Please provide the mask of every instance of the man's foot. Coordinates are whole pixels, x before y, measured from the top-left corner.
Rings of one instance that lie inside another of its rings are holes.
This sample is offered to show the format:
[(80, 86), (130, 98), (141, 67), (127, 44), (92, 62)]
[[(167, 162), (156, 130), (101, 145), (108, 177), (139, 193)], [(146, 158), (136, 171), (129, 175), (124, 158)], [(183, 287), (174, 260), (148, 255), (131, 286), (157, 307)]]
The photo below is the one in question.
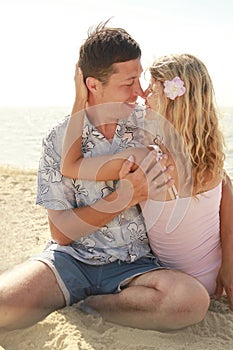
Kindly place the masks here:
[(82, 300), (76, 304), (76, 307), (83, 312), (87, 314), (90, 314), (96, 317), (101, 317), (101, 315), (91, 307), (85, 303), (85, 300)]

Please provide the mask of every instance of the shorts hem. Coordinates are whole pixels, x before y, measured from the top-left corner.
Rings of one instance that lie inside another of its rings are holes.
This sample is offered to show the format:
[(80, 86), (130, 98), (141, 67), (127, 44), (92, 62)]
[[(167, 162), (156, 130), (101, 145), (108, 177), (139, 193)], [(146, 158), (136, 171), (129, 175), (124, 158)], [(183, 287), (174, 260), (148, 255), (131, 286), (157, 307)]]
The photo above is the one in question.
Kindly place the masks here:
[(148, 270), (137, 273), (131, 276), (126, 278), (123, 280), (118, 284), (118, 289), (117, 287), (118, 292), (122, 291), (122, 288), (126, 287), (133, 279), (148, 272), (154, 271), (156, 270), (167, 269), (164, 267), (157, 267), (149, 269)]
[(54, 274), (58, 284), (63, 294), (65, 300), (66, 306), (69, 306), (70, 304), (70, 294), (66, 286), (63, 281), (54, 265), (48, 260), (40, 257), (33, 257), (29, 260), (33, 260), (40, 261), (46, 264), (51, 270)]

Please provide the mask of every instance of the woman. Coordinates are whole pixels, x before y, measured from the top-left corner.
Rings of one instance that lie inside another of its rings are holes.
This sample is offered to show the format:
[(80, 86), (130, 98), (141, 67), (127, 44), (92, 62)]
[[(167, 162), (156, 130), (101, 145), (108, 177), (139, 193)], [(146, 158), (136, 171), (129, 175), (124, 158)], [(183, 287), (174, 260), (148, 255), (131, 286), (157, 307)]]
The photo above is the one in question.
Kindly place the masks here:
[[(154, 110), (158, 111), (172, 124), (163, 131), (164, 145), (168, 148), (170, 159), (175, 168), (175, 183), (172, 200), (167, 197), (165, 202), (146, 201), (143, 212), (148, 231), (149, 241), (154, 254), (158, 256), (164, 265), (181, 270), (199, 279), (207, 289), (210, 295), (214, 295), (216, 284), (216, 279), (221, 262), (221, 248), (219, 230), (219, 215), (221, 196), (224, 157), (223, 148), (223, 137), (218, 127), (218, 119), (213, 98), (213, 88), (211, 80), (205, 65), (198, 59), (191, 55), (174, 55), (158, 59), (150, 69), (151, 77), (150, 89), (152, 94), (147, 97), (147, 104)], [(185, 159), (190, 159), (191, 167), (187, 166)], [(185, 173), (178, 170), (186, 168)]]

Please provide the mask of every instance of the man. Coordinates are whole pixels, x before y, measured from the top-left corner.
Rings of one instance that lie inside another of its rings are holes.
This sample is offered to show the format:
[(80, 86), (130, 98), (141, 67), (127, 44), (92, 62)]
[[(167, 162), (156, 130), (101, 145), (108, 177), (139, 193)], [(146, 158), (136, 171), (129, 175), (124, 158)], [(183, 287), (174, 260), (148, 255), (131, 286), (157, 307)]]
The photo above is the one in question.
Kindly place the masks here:
[[(38, 194), (37, 203), (47, 207), (51, 233), (53, 239), (43, 253), (2, 276), (0, 283), (0, 326), (7, 328), (26, 327), (40, 320), (53, 311), (82, 300), (91, 295), (90, 304), (102, 314), (105, 319), (121, 324), (146, 329), (168, 330), (184, 327), (201, 321), (207, 312), (209, 300), (206, 290), (197, 280), (180, 272), (163, 269), (157, 259), (151, 256), (142, 217), (135, 205), (160, 191), (164, 187), (172, 183), (160, 180), (159, 187), (155, 182), (151, 165), (156, 165), (152, 152), (144, 161), (141, 168), (130, 174), (131, 162), (126, 162), (122, 167), (120, 186), (115, 188), (113, 184), (100, 184), (75, 181), (62, 177), (59, 170), (62, 150), (62, 143), (67, 123), (66, 119), (62, 124), (56, 126), (45, 140), (38, 176)], [(134, 103), (139, 95), (143, 94), (139, 80), (142, 69), (140, 62), (141, 51), (137, 43), (122, 29), (107, 29), (100, 25), (88, 38), (81, 48), (79, 64), (82, 68), (89, 92), (88, 102), (90, 106), (111, 102)], [(86, 118), (86, 133), (91, 130), (84, 145), (84, 153), (97, 142), (104, 139), (117, 150), (120, 146), (120, 134), (116, 136), (116, 127), (121, 127), (123, 133), (131, 122), (124, 123), (112, 117), (101, 120), (101, 114), (95, 113)], [(79, 103), (75, 100), (74, 111)]]

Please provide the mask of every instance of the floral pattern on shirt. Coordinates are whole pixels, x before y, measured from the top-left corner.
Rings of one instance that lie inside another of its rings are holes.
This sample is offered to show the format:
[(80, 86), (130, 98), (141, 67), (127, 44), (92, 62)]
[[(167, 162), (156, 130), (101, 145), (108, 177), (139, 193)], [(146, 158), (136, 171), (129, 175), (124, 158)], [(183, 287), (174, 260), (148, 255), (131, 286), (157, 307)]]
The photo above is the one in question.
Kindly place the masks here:
[[(67, 117), (63, 122), (59, 123), (43, 141), (43, 149), (38, 172), (38, 180), (37, 203), (51, 209), (58, 210), (63, 210), (90, 205), (114, 191), (117, 185), (117, 181), (99, 182), (75, 179), (72, 180), (62, 176), (60, 172), (60, 165), (63, 140), (68, 120)], [(117, 260), (117, 259), (129, 262), (146, 255), (150, 252), (143, 217), (136, 206), (123, 212), (103, 227), (99, 228), (93, 233), (87, 235), (67, 246), (61, 246), (53, 242), (46, 248), (52, 250), (65, 251), (77, 259), (90, 264), (102, 264)], [(139, 111), (140, 118), (137, 119), (137, 110), (127, 119), (119, 120), (116, 129), (114, 137), (111, 143), (94, 127), (86, 117), (85, 118), (82, 136), (82, 148), (84, 157), (96, 156), (107, 153), (111, 154), (119, 152), (129, 147), (136, 147), (140, 145), (137, 140), (137, 122), (142, 116), (141, 111)]]

